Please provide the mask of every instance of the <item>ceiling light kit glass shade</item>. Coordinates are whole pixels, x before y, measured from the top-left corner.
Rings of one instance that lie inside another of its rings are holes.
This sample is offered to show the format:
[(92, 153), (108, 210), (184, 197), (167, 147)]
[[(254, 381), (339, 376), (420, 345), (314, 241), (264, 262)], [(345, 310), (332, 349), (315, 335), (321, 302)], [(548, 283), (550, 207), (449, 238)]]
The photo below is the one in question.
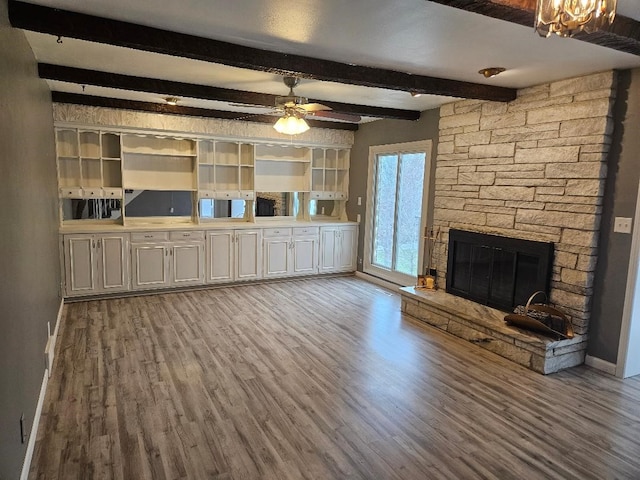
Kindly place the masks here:
[(553, 33), (563, 37), (570, 37), (581, 31), (591, 33), (606, 28), (613, 22), (615, 16), (617, 0), (538, 0), (535, 21), (535, 30), (541, 37), (548, 37)]
[(180, 100), (176, 97), (166, 97), (165, 100), (168, 105), (177, 105), (179, 101)]
[(310, 128), (306, 121), (302, 118), (297, 117), (295, 114), (286, 114), (282, 117), (274, 124), (274, 129), (280, 133), (285, 134), (291, 135), (295, 135), (300, 134), (306, 132)]

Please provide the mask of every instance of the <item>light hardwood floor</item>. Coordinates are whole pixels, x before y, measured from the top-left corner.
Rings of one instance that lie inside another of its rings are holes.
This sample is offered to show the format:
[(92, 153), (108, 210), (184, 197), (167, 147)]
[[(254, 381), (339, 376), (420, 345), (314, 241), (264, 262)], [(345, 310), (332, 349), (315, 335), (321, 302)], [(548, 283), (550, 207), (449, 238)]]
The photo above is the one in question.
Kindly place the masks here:
[(399, 296), (352, 277), (336, 277), (67, 304), (53, 375), (47, 394), (31, 470), (31, 479), (413, 479), (587, 479), (640, 478), (640, 378), (621, 381), (584, 366), (544, 377), (482, 349), (400, 315)]

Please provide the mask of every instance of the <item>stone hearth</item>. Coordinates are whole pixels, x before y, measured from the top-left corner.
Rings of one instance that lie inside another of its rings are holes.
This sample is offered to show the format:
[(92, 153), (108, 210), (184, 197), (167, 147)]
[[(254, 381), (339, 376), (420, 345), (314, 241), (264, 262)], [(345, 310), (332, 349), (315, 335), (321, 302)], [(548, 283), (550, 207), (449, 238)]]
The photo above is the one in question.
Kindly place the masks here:
[(542, 374), (553, 373), (563, 369), (583, 364), (587, 339), (586, 335), (576, 335), (573, 339), (557, 340), (548, 337), (509, 326), (504, 321), (504, 312), (452, 295), (440, 290), (436, 291), (422, 290), (411, 287), (402, 287), (400, 291), (402, 302), (402, 312), (504, 357), (512, 361)]

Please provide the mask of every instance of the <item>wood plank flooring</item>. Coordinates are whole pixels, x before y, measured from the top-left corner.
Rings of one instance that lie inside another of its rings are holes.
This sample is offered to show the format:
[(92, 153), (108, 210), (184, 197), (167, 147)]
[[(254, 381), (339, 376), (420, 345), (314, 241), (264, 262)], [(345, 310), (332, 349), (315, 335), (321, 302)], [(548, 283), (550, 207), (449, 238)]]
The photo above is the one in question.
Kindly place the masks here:
[(480, 348), (400, 315), (399, 296), (352, 277), (335, 277), (68, 304), (61, 330), (53, 376), (49, 385), (30, 475), (30, 479), (397, 479), (640, 479), (640, 377), (621, 381), (583, 366), (546, 377), (525, 369)]

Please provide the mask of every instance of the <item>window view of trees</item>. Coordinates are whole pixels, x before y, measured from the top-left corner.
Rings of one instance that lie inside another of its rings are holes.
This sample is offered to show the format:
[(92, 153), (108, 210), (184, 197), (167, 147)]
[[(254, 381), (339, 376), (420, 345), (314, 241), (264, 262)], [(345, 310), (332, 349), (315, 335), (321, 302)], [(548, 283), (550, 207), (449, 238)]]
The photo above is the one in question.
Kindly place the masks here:
[(406, 154), (379, 155), (376, 160), (375, 175), (374, 220), (372, 250), (372, 264), (385, 269), (413, 276), (418, 275), (418, 267), (420, 236), (420, 226), (422, 211), (424, 179), (424, 172), (426, 157), (425, 153), (410, 153)]

